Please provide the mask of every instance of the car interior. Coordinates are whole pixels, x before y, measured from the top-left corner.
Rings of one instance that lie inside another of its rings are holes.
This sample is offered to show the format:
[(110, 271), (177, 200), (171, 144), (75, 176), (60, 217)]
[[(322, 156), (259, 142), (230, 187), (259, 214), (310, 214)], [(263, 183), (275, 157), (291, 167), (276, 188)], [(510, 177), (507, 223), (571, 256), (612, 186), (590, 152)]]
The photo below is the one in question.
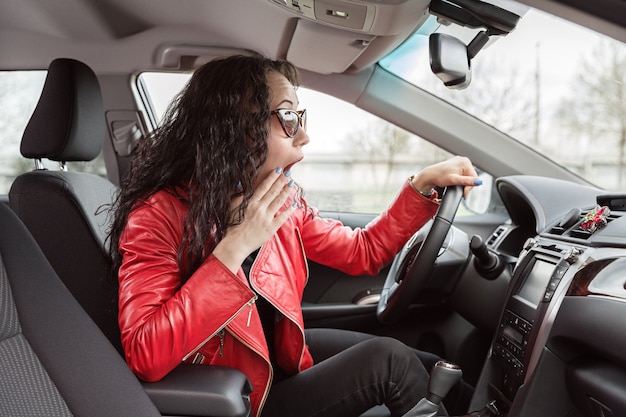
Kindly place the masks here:
[(30, 233), (8, 206), (3, 204), (0, 208), (2, 229), (0, 244), (1, 267), (0, 280), (2, 316), (1, 327), (2, 404), (0, 408), (2, 415), (26, 416), (31, 415), (123, 415), (154, 416), (161, 415), (121, 357), (59, 279)]
[[(431, 82), (459, 93), (481, 82), (477, 63), (490, 47), (514, 38), (529, 9), (553, 15), (614, 40), (625, 64), (620, 74), (624, 97), (614, 105), (624, 135), (626, 123), (626, 3), (620, 0), (586, 1), (381, 0), (58, 0), (0, 0), (0, 106), (7, 115), (14, 110), (10, 99), (20, 93), (4, 87), (2, 73), (43, 73), (34, 104), (24, 115), (25, 124), (13, 139), (0, 121), (1, 147), (11, 139), (29, 168), (8, 175), (8, 189), (0, 199), (0, 415), (15, 416), (52, 415), (96, 415), (244, 417), (252, 415), (249, 399), (251, 387), (244, 373), (232, 368), (182, 364), (159, 382), (143, 382), (125, 365), (110, 279), (107, 233), (111, 220), (108, 210), (130, 163), (135, 144), (160, 123), (144, 72), (185, 76), (212, 59), (229, 55), (259, 53), (293, 62), (300, 71), (302, 87), (336, 98), (377, 116), (439, 146), (448, 153), (468, 156), (477, 168), (494, 179), (482, 196), (490, 201), (481, 213), (462, 200), (460, 187), (439, 190), (443, 200), (435, 218), (409, 240), (395, 259), (375, 276), (351, 276), (312, 261), (302, 303), (306, 326), (348, 329), (396, 338), (459, 366), (466, 391), (462, 404), (445, 404), (450, 415), (529, 417), (626, 416), (626, 337), (621, 325), (626, 309), (626, 193), (615, 187), (608, 189), (477, 118), (389, 71), (385, 60), (419, 34), (426, 34)], [(320, 207), (321, 215), (338, 219), (350, 227), (364, 227), (378, 214)], [(623, 159), (623, 139), (604, 152)], [(389, 410), (381, 404), (362, 416), (390, 416)], [(75, 168), (98, 160), (103, 162), (99, 173)], [(441, 387), (438, 371), (431, 374), (431, 389), (448, 391)], [(332, 167), (350, 164), (322, 155)], [(437, 21), (445, 31), (430, 34), (432, 21)], [(461, 30), (473, 30), (468, 38), (456, 34)]]

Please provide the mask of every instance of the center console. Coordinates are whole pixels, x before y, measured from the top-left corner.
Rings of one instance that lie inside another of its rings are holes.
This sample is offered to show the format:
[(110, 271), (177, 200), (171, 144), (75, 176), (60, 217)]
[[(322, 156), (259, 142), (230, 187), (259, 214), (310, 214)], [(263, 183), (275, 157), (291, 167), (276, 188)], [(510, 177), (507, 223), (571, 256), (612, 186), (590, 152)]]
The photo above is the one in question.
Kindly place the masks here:
[(498, 329), (492, 344), (490, 354), (479, 383), (485, 391), (476, 396), (480, 403), (495, 399), (505, 411), (514, 399), (519, 388), (524, 382), (527, 375), (536, 364), (536, 356), (533, 352), (535, 346), (546, 341), (538, 340), (545, 331), (540, 330), (549, 320), (550, 307), (561, 282), (571, 269), (578, 269), (573, 266), (586, 248), (568, 243), (549, 239), (533, 238), (527, 241), (518, 261), (513, 274), (506, 303), (499, 321)]
[(556, 289), (570, 266), (563, 254), (570, 252), (573, 248), (554, 245), (545, 247), (538, 245), (532, 241), (522, 261), (518, 265), (514, 274), (512, 290), (502, 316), (497, 334), (492, 347), (492, 353), (503, 372), (502, 380), (499, 388), (502, 394), (510, 401), (514, 398), (518, 388), (523, 382), (530, 364), (531, 349), (537, 337), (535, 323), (541, 322), (546, 312), (547, 304), (551, 301)]

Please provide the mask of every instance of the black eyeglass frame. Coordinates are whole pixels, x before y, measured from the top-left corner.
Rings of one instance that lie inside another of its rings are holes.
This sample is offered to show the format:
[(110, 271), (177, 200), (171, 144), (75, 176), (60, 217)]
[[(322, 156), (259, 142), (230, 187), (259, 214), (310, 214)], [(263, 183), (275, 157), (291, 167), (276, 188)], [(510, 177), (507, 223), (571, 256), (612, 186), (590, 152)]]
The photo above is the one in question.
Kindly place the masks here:
[[(272, 115), (276, 115), (279, 121), (284, 132), (288, 137), (292, 138), (296, 136), (300, 126), (306, 131), (306, 109), (300, 110), (282, 109), (278, 109), (271, 112)], [(298, 120), (292, 133), (290, 133), (291, 127), (288, 127), (285, 123), (285, 115), (291, 113), (295, 114)]]

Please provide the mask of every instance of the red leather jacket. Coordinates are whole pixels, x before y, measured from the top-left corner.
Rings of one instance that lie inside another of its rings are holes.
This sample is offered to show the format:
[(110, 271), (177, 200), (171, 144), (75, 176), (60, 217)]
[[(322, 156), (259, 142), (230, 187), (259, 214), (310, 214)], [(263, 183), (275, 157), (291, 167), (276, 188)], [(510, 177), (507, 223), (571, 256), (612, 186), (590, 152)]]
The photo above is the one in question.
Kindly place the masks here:
[[(239, 369), (246, 374), (253, 387), (251, 401), (254, 415), (259, 415), (271, 384), (273, 371), (263, 330), (255, 304), (256, 297), (241, 269), (235, 275), (211, 254), (183, 285), (177, 261), (177, 250), (182, 238), (183, 220), (188, 208), (172, 192), (160, 191), (132, 212), (119, 245), (123, 260), (119, 273), (119, 323), (127, 363), (140, 378), (147, 381), (159, 380), (183, 361), (223, 365)], [(374, 274), (392, 259), (409, 237), (433, 216), (438, 206), (405, 184), (391, 207), (363, 229), (353, 230), (337, 221), (321, 218), (314, 209), (298, 209), (260, 250), (250, 273), (250, 281), (255, 290), (275, 306), (280, 313), (275, 332), (275, 349), (279, 365), (285, 372), (294, 374), (314, 365), (305, 342), (301, 300), (308, 277), (307, 258), (351, 274)]]

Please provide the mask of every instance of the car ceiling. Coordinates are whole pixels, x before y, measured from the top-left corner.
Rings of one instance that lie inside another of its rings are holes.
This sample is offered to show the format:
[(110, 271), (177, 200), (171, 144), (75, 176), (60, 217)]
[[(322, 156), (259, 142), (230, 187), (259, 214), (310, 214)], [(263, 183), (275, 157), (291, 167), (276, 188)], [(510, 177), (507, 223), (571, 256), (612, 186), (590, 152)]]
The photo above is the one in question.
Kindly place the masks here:
[[(94, 69), (103, 88), (103, 99), (109, 125), (119, 116), (124, 120), (141, 119), (132, 78), (142, 71), (177, 71), (194, 67), (214, 57), (256, 51), (270, 57), (288, 59), (300, 68), (303, 86), (331, 94), (436, 143), (444, 149), (471, 157), (477, 166), (489, 166), (491, 175), (499, 176), (526, 173), (549, 176), (579, 182), (580, 178), (558, 165), (544, 163), (539, 155), (515, 142), (508, 145), (505, 135), (485, 124), (477, 127), (475, 121), (453, 106), (444, 106), (433, 96), (419, 89), (409, 89), (395, 77), (374, 64), (416, 31), (427, 15), (430, 0), (286, 0), (332, 7), (364, 7), (375, 10), (375, 17), (364, 30), (346, 29), (309, 20), (277, 3), (281, 0), (0, 0), (0, 70), (46, 69), (51, 61), (60, 57), (74, 58), (84, 62)], [(522, 0), (532, 6), (542, 8), (593, 28), (626, 42), (626, 2), (622, 0), (581, 1), (580, 7), (600, 6), (593, 16), (573, 7), (576, 0)], [(110, 180), (117, 182), (127, 162), (116, 157), (110, 141), (105, 141), (104, 153)], [(506, 8), (511, 0), (488, 0)], [(510, 158), (510, 145), (516, 149), (517, 158)], [(608, 9), (610, 20), (602, 19)]]
[[(324, 24), (316, 29), (316, 36), (336, 40), (335, 48), (326, 48), (320, 44), (311, 42), (308, 35), (313, 31), (312, 22), (298, 19), (298, 15), (268, 0), (65, 0), (52, 2), (35, 0), (4, 1), (1, 5), (0, 21), (2, 50), (10, 54), (0, 59), (3, 68), (45, 68), (50, 60), (63, 54), (87, 61), (98, 72), (131, 72), (141, 69), (159, 69), (160, 61), (159, 51), (176, 46), (182, 49), (212, 45), (257, 51), (272, 57), (293, 56), (300, 60), (299, 66), (305, 69), (313, 64), (317, 72), (340, 72), (352, 65), (351, 71), (370, 64), (398, 45), (415, 30), (426, 12), (427, 0), (404, 2), (395, 8), (390, 6), (379, 6), (379, 21), (366, 32), (344, 31)], [(343, 67), (337, 65), (337, 46), (344, 48), (359, 43), (368, 45), (362, 48), (362, 58)]]
[[(366, 7), (375, 10), (373, 22), (366, 30), (347, 29), (306, 19), (271, 0), (0, 0), (0, 69), (43, 69), (53, 59), (60, 56), (68, 56), (88, 62), (98, 73), (132, 73), (142, 70), (172, 70), (172, 62), (191, 67), (225, 51), (214, 46), (234, 51), (254, 50), (269, 56), (289, 59), (302, 69), (316, 73), (354, 73), (370, 67), (415, 31), (427, 16), (428, 0), (357, 0), (345, 2), (341, 0), (315, 0), (331, 6), (341, 3)], [(545, 9), (601, 31), (626, 42), (626, 3), (622, 0), (564, 0), (560, 1), (528, 0), (527, 4)]]

